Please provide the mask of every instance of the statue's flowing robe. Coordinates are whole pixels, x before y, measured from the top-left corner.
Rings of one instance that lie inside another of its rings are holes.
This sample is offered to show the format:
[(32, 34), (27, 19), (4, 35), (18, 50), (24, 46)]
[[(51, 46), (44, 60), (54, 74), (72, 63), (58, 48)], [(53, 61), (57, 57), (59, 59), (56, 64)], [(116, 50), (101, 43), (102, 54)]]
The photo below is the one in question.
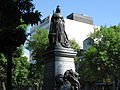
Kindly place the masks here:
[(60, 15), (55, 13), (52, 17), (51, 20), (50, 29), (49, 36), (49, 40), (50, 44), (56, 44), (60, 43), (63, 47), (69, 47), (69, 44), (67, 35), (65, 31), (65, 23), (63, 17)]

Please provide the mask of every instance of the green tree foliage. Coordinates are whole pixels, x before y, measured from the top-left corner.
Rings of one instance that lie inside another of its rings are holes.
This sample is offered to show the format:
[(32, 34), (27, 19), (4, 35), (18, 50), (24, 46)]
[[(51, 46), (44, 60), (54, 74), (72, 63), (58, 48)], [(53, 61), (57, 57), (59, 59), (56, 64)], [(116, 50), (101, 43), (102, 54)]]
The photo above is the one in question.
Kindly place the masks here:
[[(28, 80), (27, 77), (28, 79), (29, 69), (28, 69), (30, 65), (31, 64), (27, 61), (27, 57), (23, 56), (23, 52), (22, 51), (23, 47), (22, 46), (18, 48), (17, 48), (16, 52), (15, 50), (12, 56), (13, 60), (11, 61), (13, 61), (12, 66), (13, 67), (12, 72), (12, 83), (13, 87), (20, 87), (21, 85), (21, 87), (29, 85), (28, 84)], [(0, 81), (4, 82), (5, 84), (6, 82), (6, 74), (7, 70), (6, 69), (7, 61), (6, 56), (2, 53), (0, 53)]]
[(7, 61), (3, 53), (0, 53), (0, 79), (1, 81), (5, 81), (6, 79), (6, 63)]
[(31, 63), (29, 67), (29, 71), (28, 80), (28, 85), (32, 87), (35, 87), (37, 86), (40, 87), (38, 86), (42, 87), (43, 83), (43, 76), (44, 68), (43, 70), (44, 66), (42, 64), (38, 64), (40, 63), (38, 62), (34, 63)]
[(39, 17), (41, 16), (40, 13), (40, 12), (34, 10), (35, 8), (32, 2), (32, 0), (0, 0), (0, 43), (1, 41), (0, 46), (1, 47), (3, 48), (0, 48), (0, 51), (4, 53), (8, 51), (9, 49), (11, 50), (15, 50), (16, 48), (17, 47), (24, 43), (26, 39), (26, 36), (25, 31), (23, 27), (19, 27), (20, 25), (27, 24), (27, 25), (30, 24), (34, 24), (41, 20), (40, 19)]
[(29, 70), (30, 68), (30, 72), (29, 76), (30, 82), (29, 81), (30, 86), (40, 85), (41, 86), (43, 82), (42, 83), (43, 79), (43, 71), (44, 65), (43, 67), (44, 60), (42, 58), (43, 53), (45, 52), (48, 46), (48, 42), (49, 44), (48, 39), (48, 30), (43, 29), (39, 29), (35, 28), (36, 32), (33, 36), (32, 34), (32, 40), (29, 41), (28, 46), (28, 48), (33, 52), (31, 53), (33, 57), (32, 59), (36, 62), (35, 63), (30, 65)]
[[(7, 61), (3, 53), (0, 53), (0, 84), (2, 85), (2, 89), (5, 90), (6, 77), (6, 63)], [(0, 87), (0, 89), (1, 89), (1, 88)]]
[(35, 28), (36, 32), (33, 36), (32, 34), (32, 40), (29, 41), (28, 48), (32, 51), (33, 59), (34, 60), (41, 60), (41, 58), (46, 49), (47, 49), (49, 41), (48, 43), (48, 30), (42, 29), (36, 29)]
[(17, 50), (12, 53), (12, 57), (16, 58), (20, 57), (24, 55), (23, 50), (23, 46), (17, 47)]
[(94, 44), (87, 49), (84, 53), (84, 58), (81, 62), (80, 71), (81, 69), (81, 77), (90, 78), (92, 79), (93, 77), (93, 80), (96, 79), (104, 78), (109, 75), (109, 76), (113, 76), (115, 78), (119, 78), (120, 74), (120, 25), (116, 26), (112, 26), (108, 28), (106, 27), (101, 26), (100, 29), (95, 29), (93, 34), (92, 32), (90, 35), (90, 37), (94, 40)]
[(12, 86), (18, 88), (19, 87), (23, 87), (28, 85), (28, 81), (29, 69), (30, 64), (27, 60), (27, 57), (23, 56), (23, 46), (22, 46), (18, 48), (17, 49), (12, 55), (13, 56), (12, 63)]
[[(70, 46), (71, 48), (78, 53), (79, 53), (80, 49), (80, 48), (79, 44), (74, 40), (76, 39), (71, 39), (69, 40)], [(77, 54), (74, 58), (75, 65), (79, 64), (78, 63), (78, 58)]]
[(76, 39), (71, 39), (69, 40), (70, 46), (70, 47), (76, 51), (79, 51), (80, 50), (80, 46), (79, 45), (75, 40)]
[(23, 87), (28, 85), (28, 80), (29, 70), (28, 69), (30, 64), (27, 60), (27, 57), (16, 57), (18, 58), (13, 58), (13, 63), (12, 76), (12, 83), (14, 87)]

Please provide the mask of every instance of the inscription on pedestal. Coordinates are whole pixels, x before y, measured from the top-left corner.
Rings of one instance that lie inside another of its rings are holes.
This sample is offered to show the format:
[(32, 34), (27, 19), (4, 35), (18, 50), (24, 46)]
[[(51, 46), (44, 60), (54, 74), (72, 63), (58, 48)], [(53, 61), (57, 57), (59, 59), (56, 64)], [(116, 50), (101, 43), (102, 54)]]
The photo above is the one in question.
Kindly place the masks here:
[(61, 57), (57, 57), (56, 61), (55, 62), (55, 75), (60, 74), (64, 74), (66, 71), (67, 70), (73, 69), (71, 70), (75, 71), (74, 59), (73, 58)]

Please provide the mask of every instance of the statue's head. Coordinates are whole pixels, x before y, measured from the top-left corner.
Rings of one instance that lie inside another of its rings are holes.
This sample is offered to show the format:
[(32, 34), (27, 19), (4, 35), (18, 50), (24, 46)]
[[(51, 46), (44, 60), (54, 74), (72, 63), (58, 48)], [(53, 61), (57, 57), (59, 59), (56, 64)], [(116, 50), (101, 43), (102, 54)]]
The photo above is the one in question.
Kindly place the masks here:
[(54, 11), (52, 17), (51, 22), (54, 18), (55, 20), (62, 19), (64, 22), (63, 17), (60, 13), (61, 11), (59, 4), (56, 9), (55, 14)]
[(56, 9), (56, 12), (54, 13), (60, 13), (61, 11), (59, 4)]

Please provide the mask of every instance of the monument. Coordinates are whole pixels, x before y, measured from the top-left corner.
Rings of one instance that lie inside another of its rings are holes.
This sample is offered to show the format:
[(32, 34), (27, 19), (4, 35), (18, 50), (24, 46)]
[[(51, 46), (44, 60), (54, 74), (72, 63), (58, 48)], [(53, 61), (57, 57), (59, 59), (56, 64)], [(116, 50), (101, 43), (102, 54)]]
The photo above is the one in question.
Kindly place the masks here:
[[(78, 75), (75, 71), (74, 56), (76, 56), (76, 52), (74, 52), (74, 50), (70, 48), (70, 46), (67, 35), (65, 31), (65, 22), (63, 17), (60, 13), (61, 10), (59, 6), (57, 6), (55, 13), (54, 12), (51, 18), (51, 21), (49, 35), (49, 47), (45, 54), (44, 53), (45, 66), (44, 75), (43, 90), (79, 90), (76, 88), (79, 88)], [(62, 82), (61, 83), (61, 84), (58, 83)], [(65, 88), (67, 89), (62, 89)]]

